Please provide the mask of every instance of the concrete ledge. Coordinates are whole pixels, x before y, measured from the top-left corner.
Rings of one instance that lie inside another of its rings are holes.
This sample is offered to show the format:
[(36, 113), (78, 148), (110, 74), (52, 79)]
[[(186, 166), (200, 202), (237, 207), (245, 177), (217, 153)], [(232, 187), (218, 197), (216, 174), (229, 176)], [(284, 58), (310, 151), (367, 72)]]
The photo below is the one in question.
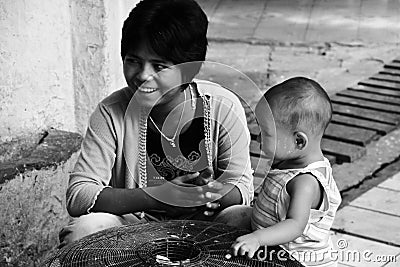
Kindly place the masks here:
[(28, 170), (39, 170), (45, 167), (53, 166), (59, 163), (64, 162), (71, 157), (73, 153), (79, 150), (82, 139), (80, 134), (52, 129), (39, 135), (36, 135), (24, 141), (15, 141), (5, 144), (0, 144), (0, 151), (7, 156), (5, 157), (4, 162), (0, 162), (0, 184), (4, 183), (7, 180), (13, 179), (15, 176)]
[[(60, 230), (67, 222), (69, 218), (66, 208), (65, 194), (70, 173), (77, 159), (80, 145), (82, 138), (79, 134), (55, 130), (49, 130), (35, 143), (29, 143), (23, 142), (23, 148), (16, 147), (19, 141), (7, 146), (14, 148), (12, 153), (8, 153), (8, 158), (7, 162), (0, 163), (0, 223), (1, 227), (0, 236), (0, 266), (41, 266), (41, 262), (47, 257), (49, 252), (54, 250), (59, 245), (58, 234)], [(38, 139), (34, 136), (30, 141)], [(15, 152), (25, 152), (19, 154)], [(7, 147), (3, 144), (2, 148)]]
[(79, 153), (75, 153), (65, 162), (38, 170), (34, 170), (26, 171), (22, 174), (17, 175), (14, 179), (8, 180), (0, 186), (0, 223), (1, 227), (0, 236), (0, 266), (41, 266), (41, 262), (48, 256), (49, 252), (54, 250), (59, 245), (58, 234), (60, 230), (68, 221), (69, 217), (65, 207), (65, 194), (68, 182), (69, 173), (72, 170)]

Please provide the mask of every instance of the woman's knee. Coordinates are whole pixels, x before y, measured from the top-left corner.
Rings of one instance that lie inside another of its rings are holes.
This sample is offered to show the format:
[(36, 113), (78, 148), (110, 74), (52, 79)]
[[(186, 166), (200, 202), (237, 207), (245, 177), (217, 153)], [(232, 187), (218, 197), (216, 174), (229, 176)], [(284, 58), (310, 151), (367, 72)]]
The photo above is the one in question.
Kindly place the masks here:
[(110, 228), (115, 226), (119, 226), (127, 224), (126, 220), (123, 217), (107, 213), (89, 213), (91, 214), (84, 215), (77, 218), (72, 218), (69, 224), (62, 229), (59, 234), (60, 243), (60, 247), (80, 239), (84, 237), (102, 230)]
[(242, 228), (251, 230), (251, 217), (252, 207), (243, 205), (235, 205), (228, 207), (223, 210), (218, 214), (214, 220), (214, 222), (224, 223), (225, 224), (239, 228)]

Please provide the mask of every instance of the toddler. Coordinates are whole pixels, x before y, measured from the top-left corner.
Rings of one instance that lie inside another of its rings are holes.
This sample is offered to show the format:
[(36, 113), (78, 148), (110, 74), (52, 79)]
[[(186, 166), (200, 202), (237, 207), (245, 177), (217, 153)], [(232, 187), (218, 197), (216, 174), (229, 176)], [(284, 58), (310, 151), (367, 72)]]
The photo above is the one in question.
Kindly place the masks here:
[(261, 150), (273, 159), (272, 167), (264, 181), (262, 188), (252, 210), (251, 221), (252, 233), (238, 237), (232, 247), (233, 255), (247, 255), (251, 259), (261, 246), (280, 245), (298, 260), (307, 266), (337, 266), (331, 254), (333, 248), (330, 236), (330, 230), (338, 207), (341, 201), (341, 197), (332, 175), (332, 170), (329, 162), (323, 155), (321, 148), (321, 140), (324, 132), (332, 116), (332, 107), (328, 95), (318, 83), (310, 79), (302, 77), (296, 77), (285, 81), (271, 88), (258, 103), (255, 111), (261, 130)]

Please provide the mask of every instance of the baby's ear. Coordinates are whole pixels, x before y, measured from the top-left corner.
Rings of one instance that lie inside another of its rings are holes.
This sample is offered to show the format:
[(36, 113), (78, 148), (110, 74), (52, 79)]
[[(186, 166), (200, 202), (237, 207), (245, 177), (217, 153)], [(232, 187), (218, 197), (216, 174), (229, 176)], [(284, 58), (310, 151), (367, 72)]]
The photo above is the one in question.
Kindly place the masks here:
[(294, 133), (295, 141), (295, 145), (297, 149), (302, 150), (308, 145), (308, 139), (307, 135), (303, 132), (296, 132)]

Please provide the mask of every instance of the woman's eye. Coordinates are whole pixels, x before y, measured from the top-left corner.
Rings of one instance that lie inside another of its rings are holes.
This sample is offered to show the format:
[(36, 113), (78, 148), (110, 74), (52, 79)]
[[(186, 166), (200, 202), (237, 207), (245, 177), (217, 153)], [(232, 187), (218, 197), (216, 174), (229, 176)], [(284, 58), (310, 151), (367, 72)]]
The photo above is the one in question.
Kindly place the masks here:
[(160, 71), (165, 69), (169, 67), (168, 66), (159, 64), (156, 64), (153, 66), (155, 71)]
[(139, 60), (138, 60), (134, 58), (126, 58), (125, 61), (126, 63), (131, 64), (140, 64)]

